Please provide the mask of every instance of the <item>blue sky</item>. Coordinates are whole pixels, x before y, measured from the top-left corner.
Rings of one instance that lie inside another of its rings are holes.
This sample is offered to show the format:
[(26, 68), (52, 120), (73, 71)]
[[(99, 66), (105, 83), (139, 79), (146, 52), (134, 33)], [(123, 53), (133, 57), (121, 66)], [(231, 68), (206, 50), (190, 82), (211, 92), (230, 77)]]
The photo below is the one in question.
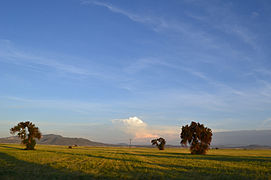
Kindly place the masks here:
[(270, 45), (271, 33), (271, 1), (221, 1), (217, 0), (203, 1), (198, 0), (166, 1), (100, 1), (86, 0), (28, 1), (11, 0), (0, 1), (0, 136), (9, 136), (9, 128), (20, 121), (31, 120), (39, 126), (43, 133), (51, 133), (82, 137), (105, 142), (128, 142), (128, 138), (133, 138), (135, 143), (147, 143), (151, 137), (165, 136), (171, 143), (178, 143), (180, 127), (194, 120), (203, 123), (215, 131), (259, 129), (271, 129), (271, 49)]

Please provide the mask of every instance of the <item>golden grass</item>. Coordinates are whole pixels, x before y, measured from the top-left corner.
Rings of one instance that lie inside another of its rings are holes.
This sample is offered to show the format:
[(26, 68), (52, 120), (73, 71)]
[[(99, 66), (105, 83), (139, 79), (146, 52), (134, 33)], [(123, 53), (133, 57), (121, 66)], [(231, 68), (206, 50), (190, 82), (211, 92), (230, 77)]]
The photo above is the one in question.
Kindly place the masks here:
[(38, 145), (34, 151), (22, 150), (23, 146), (10, 144), (0, 144), (0, 179), (94, 179), (271, 179), (271, 150), (257, 150), (227, 149), (209, 150), (207, 155), (191, 155), (187, 149), (171, 148), (160, 151), (155, 148), (136, 148), (106, 147), (77, 147), (70, 149), (66, 146), (54, 146)]

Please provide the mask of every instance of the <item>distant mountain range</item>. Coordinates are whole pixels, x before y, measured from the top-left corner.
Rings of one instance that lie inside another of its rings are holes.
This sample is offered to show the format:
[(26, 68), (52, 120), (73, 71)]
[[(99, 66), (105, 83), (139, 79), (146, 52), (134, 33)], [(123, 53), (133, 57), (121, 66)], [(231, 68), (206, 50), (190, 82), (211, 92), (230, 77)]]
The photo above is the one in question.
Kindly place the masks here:
[(236, 147), (237, 146), (246, 146), (250, 147), (257, 146), (270, 146), (271, 148), (271, 130), (244, 130), (242, 131), (220, 132), (218, 132), (214, 133), (212, 143), (213, 146)]
[[(212, 147), (227, 148), (231, 147), (254, 148), (271, 148), (271, 130), (247, 130), (245, 131), (241, 131), (221, 132), (217, 132), (213, 134)], [(69, 145), (88, 146), (128, 146), (128, 144), (121, 143), (119, 144), (108, 144), (97, 142), (91, 141), (87, 139), (81, 138), (70, 138), (52, 134), (46, 134), (48, 135), (43, 135), (41, 139), (36, 144), (59, 145), (64, 145), (71, 146)], [(13, 137), (0, 138), (0, 143), (19, 143), (21, 142), (19, 138), (15, 136), (11, 136)], [(149, 145), (135, 145), (138, 147), (152, 147)], [(180, 145), (177, 146), (173, 145), (166, 145), (169, 147), (180, 147)]]
[[(66, 145), (70, 146), (70, 145), (89, 146), (109, 146), (109, 144), (106, 144), (98, 142), (91, 141), (87, 139), (81, 138), (73, 138), (63, 137), (59, 135), (49, 134), (45, 135), (43, 135), (41, 139), (37, 141), (37, 144), (57, 145)], [(0, 143), (19, 143), (22, 141), (16, 136), (11, 136), (13, 137), (1, 138), (0, 139)]]

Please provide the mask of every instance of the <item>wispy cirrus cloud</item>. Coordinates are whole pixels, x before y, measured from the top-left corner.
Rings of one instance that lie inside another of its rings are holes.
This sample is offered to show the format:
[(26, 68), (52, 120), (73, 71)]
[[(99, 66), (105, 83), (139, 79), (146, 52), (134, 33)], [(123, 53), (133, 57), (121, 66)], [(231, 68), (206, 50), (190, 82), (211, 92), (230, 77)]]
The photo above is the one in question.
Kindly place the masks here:
[[(0, 63), (6, 63), (24, 67), (34, 71), (48, 73), (56, 72), (62, 76), (70, 77), (74, 79), (91, 77), (99, 79), (105, 79), (109, 81), (116, 81), (120, 79), (119, 75), (116, 68), (112, 68), (105, 65), (101, 65), (97, 63), (93, 59), (83, 58), (77, 56), (61, 54), (56, 54), (52, 52), (46, 53), (48, 52), (36, 52), (35, 50), (29, 51), (24, 50), (24, 48), (19, 47), (10, 40), (0, 40)], [(125, 79), (124, 77), (121, 79)]]
[(188, 24), (171, 20), (171, 21), (158, 16), (154, 16), (143, 14), (135, 13), (128, 10), (123, 9), (108, 3), (97, 1), (87, 0), (81, 1), (82, 4), (93, 4), (99, 6), (104, 7), (111, 11), (111, 12), (121, 14), (126, 17), (135, 22), (136, 22), (148, 25), (155, 31), (160, 31), (164, 29), (168, 29), (187, 34), (189, 34), (193, 33), (190, 28), (190, 32), (189, 29)]
[(124, 69), (125, 72), (130, 73), (137, 73), (143, 70), (149, 69), (154, 67), (155, 66), (160, 66), (166, 68), (177, 70), (184, 72), (188, 74), (188, 76), (192, 76), (196, 77), (209, 84), (212, 88), (221, 89), (222, 89), (229, 92), (230, 93), (238, 95), (243, 95), (244, 93), (240, 90), (238, 90), (230, 86), (225, 83), (217, 81), (210, 77), (206, 74), (192, 67), (188, 67), (187, 65), (183, 64), (182, 65), (178, 64), (171, 63), (160, 58), (154, 57), (149, 57), (147, 58), (143, 58), (138, 60), (134, 62)]
[(90, 72), (80, 67), (78, 67), (74, 65), (69, 64), (60, 62), (60, 61), (53, 58), (36, 55), (32, 53), (26, 52), (22, 50), (15, 48), (11, 42), (7, 43), (6, 41), (0, 41), (1, 45), (0, 56), (1, 57), (0, 61), (7, 63), (10, 63), (20, 65), (35, 67), (40, 70), (40, 66), (44, 66), (49, 68), (68, 73), (82, 75), (93, 75), (95, 74)]
[[(110, 109), (109, 107), (103, 104), (94, 102), (85, 102), (72, 100), (54, 99), (42, 99), (30, 98), (14, 96), (0, 96), (0, 99), (4, 102), (5, 102), (5, 108), (18, 109), (58, 109), (66, 110), (80, 114), (88, 114), (92, 112), (94, 108), (98, 108), (102, 110)], [(4, 106), (1, 102), (0, 106)]]
[(81, 3), (86, 5), (89, 4), (93, 4), (99, 6), (105, 7), (106, 8), (114, 13), (115, 13), (121, 14), (127, 17), (131, 20), (137, 22), (147, 24), (158, 26), (166, 26), (162, 20), (158, 18), (154, 18), (149, 16), (145, 16), (134, 13), (131, 12), (120, 8), (108, 3), (103, 2), (99, 1), (88, 0), (85, 0), (81, 1)]
[[(257, 42), (257, 38), (256, 34), (249, 30), (249, 28), (242, 24), (242, 20), (233, 12), (232, 11), (227, 3), (223, 4), (223, 6), (218, 6), (214, 4), (199, 3), (194, 3), (198, 6), (203, 7), (207, 10), (195, 15), (194, 12), (184, 12), (184, 15), (197, 21), (204, 25), (208, 25), (208, 29), (204, 28), (200, 28), (196, 25), (187, 20), (181, 19), (177, 19), (166, 17), (162, 17), (153, 13), (150, 15), (143, 12), (133, 12), (130, 10), (121, 8), (109, 3), (101, 1), (83, 0), (85, 1), (80, 1), (84, 4), (92, 4), (106, 8), (110, 11), (114, 13), (121, 14), (126, 17), (135, 22), (147, 25), (153, 30), (157, 32), (161, 32), (165, 34), (176, 34), (174, 37), (176, 38), (181, 36), (186, 39), (186, 41), (193, 45), (193, 47), (197, 46), (201, 49), (219, 51), (220, 55), (219, 59), (224, 59), (220, 57), (223, 56), (227, 59), (229, 55), (231, 59), (240, 59), (245, 60), (246, 55), (232, 47), (232, 42), (227, 39), (223, 39), (215, 34), (227, 34), (227, 36), (231, 36), (231, 39), (236, 39), (246, 44), (251, 47), (255, 50), (259, 51), (259, 45)], [(221, 62), (216, 56), (214, 62), (207, 59), (198, 59), (199, 61), (212, 62), (217, 63), (218, 61)], [(231, 24), (231, 22), (236, 22), (238, 19), (238, 25)], [(218, 21), (216, 16), (220, 17)]]
[(254, 18), (260, 15), (254, 11), (250, 14), (244, 15), (247, 17), (243, 17), (236, 13), (232, 8), (232, 4), (229, 2), (223, 2), (218, 4), (216, 3), (200, 3), (198, 2), (193, 5), (203, 8), (203, 11), (191, 12), (184, 12), (187, 16), (197, 21), (207, 25), (212, 29), (217, 30), (220, 32), (224, 33), (238, 39), (249, 46), (255, 50), (260, 51), (260, 44), (256, 42), (258, 38), (257, 33), (253, 32), (246, 22), (252, 17)]

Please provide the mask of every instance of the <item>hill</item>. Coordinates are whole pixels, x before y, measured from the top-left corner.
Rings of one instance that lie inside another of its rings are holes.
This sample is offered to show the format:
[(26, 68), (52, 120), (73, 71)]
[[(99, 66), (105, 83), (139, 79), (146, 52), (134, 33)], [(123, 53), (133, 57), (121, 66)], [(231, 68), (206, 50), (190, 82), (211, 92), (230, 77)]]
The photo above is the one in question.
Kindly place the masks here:
[[(214, 133), (212, 143), (212, 147), (229, 148), (233, 148), (237, 147), (253, 149), (256, 148), (271, 148), (271, 142), (270, 140), (271, 136), (271, 130), (246, 130), (244, 131), (236, 131), (222, 132), (218, 132)], [(108, 144), (97, 142), (82, 138), (73, 138), (65, 137), (58, 135), (51, 134), (47, 134), (42, 136), (41, 140), (37, 141), (37, 144), (58, 145), (69, 145), (90, 146), (130, 146), (124, 143), (114, 144)], [(0, 143), (19, 143), (21, 142), (19, 138), (15, 136), (11, 136), (13, 137), (0, 138)], [(152, 147), (149, 143), (144, 145), (132, 145), (135, 147)], [(167, 147), (180, 147), (180, 145), (173, 145), (167, 144)]]
[[(81, 146), (109, 146), (109, 144), (106, 144), (98, 142), (91, 141), (87, 139), (81, 138), (73, 138), (65, 137), (58, 135), (50, 134), (46, 134), (48, 135), (43, 135), (41, 139), (37, 141), (37, 144), (57, 145), (76, 145), (74, 144)], [(21, 142), (19, 138), (15, 136), (11, 136), (13, 137), (1, 138), (0, 139), (0, 143), (19, 143)]]
[(240, 146), (252, 146), (250, 145), (257, 146), (271, 146), (271, 140), (270, 142), (271, 134), (271, 130), (245, 130), (241, 131), (237, 131), (223, 132), (218, 132), (214, 133), (213, 138), (212, 145), (215, 146), (233, 147)]

